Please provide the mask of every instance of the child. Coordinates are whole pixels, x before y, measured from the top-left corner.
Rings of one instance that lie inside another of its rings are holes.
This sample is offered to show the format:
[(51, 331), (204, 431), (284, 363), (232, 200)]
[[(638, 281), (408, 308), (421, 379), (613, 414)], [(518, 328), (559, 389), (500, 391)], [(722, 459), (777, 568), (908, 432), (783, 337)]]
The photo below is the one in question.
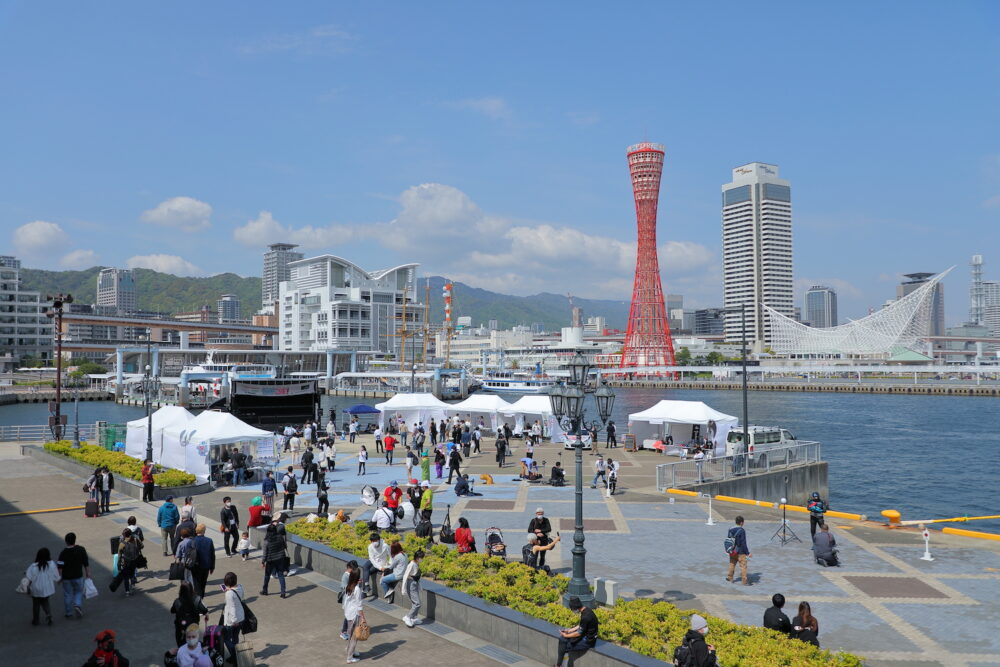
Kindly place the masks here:
[(246, 561), (251, 548), (248, 530), (241, 533), (241, 538), (237, 546), (237, 550), (240, 554), (243, 561)]

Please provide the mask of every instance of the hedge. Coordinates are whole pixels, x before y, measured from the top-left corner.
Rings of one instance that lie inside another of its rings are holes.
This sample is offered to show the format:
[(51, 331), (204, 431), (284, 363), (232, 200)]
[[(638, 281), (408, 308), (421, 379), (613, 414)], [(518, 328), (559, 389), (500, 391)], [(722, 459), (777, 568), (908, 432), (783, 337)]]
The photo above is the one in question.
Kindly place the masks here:
[[(81, 442), (80, 449), (74, 449), (71, 441), (61, 440), (56, 442), (44, 444), (44, 449), (51, 453), (68, 457), (94, 468), (106, 466), (116, 475), (141, 481), (143, 462), (122, 452), (109, 451), (101, 447)], [(154, 480), (157, 485), (164, 488), (184, 486), (194, 484), (197, 478), (192, 474), (174, 469), (163, 469), (157, 466), (162, 472), (154, 473)]]
[[(502, 558), (479, 554), (461, 554), (445, 545), (433, 544), (421, 566), (426, 576), (452, 588), (564, 627), (575, 625), (579, 617), (560, 603), (570, 579), (562, 575), (549, 576), (520, 563), (506, 563)], [(727, 667), (757, 667), (761, 665), (799, 667), (862, 667), (862, 659), (852, 654), (826, 651), (763, 628), (743, 625), (703, 614), (710, 624), (709, 642), (716, 647), (719, 662)], [(690, 626), (691, 611), (682, 611), (670, 603), (638, 599), (629, 601), (618, 600), (614, 607), (601, 607), (595, 610), (600, 622), (599, 637), (637, 652), (670, 663), (675, 645), (679, 645)], [(305, 539), (322, 543), (336, 549), (366, 558), (370, 534), (366, 522), (346, 523), (322, 521), (311, 523), (301, 520), (288, 525), (288, 531)], [(412, 554), (418, 548), (427, 549), (427, 540), (408, 533), (403, 536), (385, 532), (382, 537), (390, 542), (401, 540), (406, 553)]]

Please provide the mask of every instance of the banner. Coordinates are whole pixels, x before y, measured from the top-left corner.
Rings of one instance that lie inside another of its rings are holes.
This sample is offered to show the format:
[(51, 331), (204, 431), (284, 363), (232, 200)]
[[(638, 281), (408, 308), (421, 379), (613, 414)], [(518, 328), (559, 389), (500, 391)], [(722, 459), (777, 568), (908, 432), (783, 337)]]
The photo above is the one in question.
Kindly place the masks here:
[(233, 395), (262, 396), (289, 396), (311, 394), (316, 393), (316, 385), (314, 381), (278, 385), (263, 384), (240, 382), (234, 382)]

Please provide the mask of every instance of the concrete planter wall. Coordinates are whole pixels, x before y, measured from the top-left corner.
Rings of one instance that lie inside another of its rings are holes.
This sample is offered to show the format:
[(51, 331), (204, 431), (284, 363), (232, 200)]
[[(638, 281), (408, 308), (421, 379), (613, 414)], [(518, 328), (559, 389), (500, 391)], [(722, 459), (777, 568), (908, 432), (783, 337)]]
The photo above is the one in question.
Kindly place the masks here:
[[(421, 583), (422, 608), (420, 613), (436, 621), (544, 664), (554, 664), (557, 656), (558, 627), (552, 624), (430, 581), (423, 579)], [(288, 534), (288, 551), (293, 562), (319, 573), (339, 583), (347, 562), (360, 559), (351, 554)], [(604, 667), (631, 666), (644, 667), (663, 666), (663, 662), (604, 641), (599, 641), (596, 647), (577, 660), (577, 664), (587, 667)], [(250, 539), (256, 547), (261, 548), (265, 527), (251, 531)], [(395, 598), (408, 609), (409, 604), (401, 594)]]
[[(21, 445), (21, 453), (68, 472), (79, 476), (84, 480), (88, 479), (93, 472), (92, 468), (67, 457), (50, 453), (38, 446)], [(213, 491), (213, 486), (208, 482), (191, 485), (172, 487), (154, 487), (154, 500), (163, 500), (169, 495), (180, 498), (207, 493)], [(140, 482), (116, 475), (114, 491), (127, 495), (133, 498), (141, 500), (142, 496), (142, 486)]]

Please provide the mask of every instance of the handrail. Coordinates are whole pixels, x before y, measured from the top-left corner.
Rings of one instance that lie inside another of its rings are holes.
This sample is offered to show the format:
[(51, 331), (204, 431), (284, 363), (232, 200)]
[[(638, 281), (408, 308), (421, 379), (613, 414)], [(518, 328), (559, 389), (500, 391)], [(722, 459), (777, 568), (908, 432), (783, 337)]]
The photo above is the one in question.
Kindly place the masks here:
[[(31, 424), (33, 425), (0, 425), (0, 442), (47, 442), (52, 440), (52, 432), (49, 426), (45, 425)], [(98, 430), (97, 424), (79, 424), (80, 440), (96, 441)], [(64, 427), (64, 439), (73, 439), (75, 426), (70, 424)]]
[(723, 481), (751, 474), (768, 472), (814, 462), (821, 460), (821, 443), (812, 441), (799, 441), (797, 445), (760, 450), (750, 454), (739, 454), (721, 457), (707, 457), (701, 460), (689, 458), (674, 462), (656, 465), (657, 489), (662, 492), (668, 489), (696, 485), (711, 481)]

